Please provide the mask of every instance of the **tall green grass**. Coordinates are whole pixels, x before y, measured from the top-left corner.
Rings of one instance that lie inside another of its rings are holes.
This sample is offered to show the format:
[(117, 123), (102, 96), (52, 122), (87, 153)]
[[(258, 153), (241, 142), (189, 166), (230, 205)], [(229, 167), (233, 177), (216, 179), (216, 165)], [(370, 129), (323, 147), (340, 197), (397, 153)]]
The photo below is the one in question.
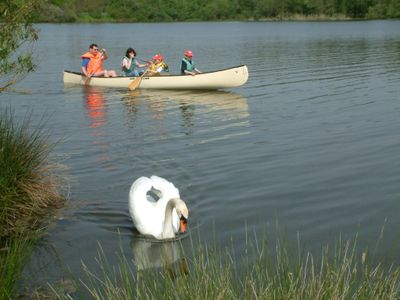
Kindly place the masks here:
[(12, 299), (16, 290), (16, 283), (34, 244), (35, 238), (45, 224), (46, 216), (52, 209), (61, 206), (63, 198), (59, 191), (62, 181), (60, 176), (56, 175), (55, 170), (57, 165), (51, 162), (50, 154), (56, 144), (49, 143), (49, 134), (45, 132), (43, 123), (33, 127), (29, 115), (19, 124), (15, 122), (13, 113), (9, 108), (0, 112), (0, 299)]
[(6, 239), (2, 241), (2, 247), (0, 250), (0, 299), (13, 299), (14, 296), (17, 290), (17, 283), (19, 275), (22, 271), (25, 264), (34, 245), (34, 240), (29, 238), (20, 236)]
[(56, 144), (49, 143), (49, 133), (44, 130), (44, 121), (35, 127), (32, 127), (29, 114), (19, 125), (15, 122), (12, 110), (7, 109), (0, 114), (0, 237), (14, 236), (14, 235), (37, 229), (41, 224), (42, 216), (48, 212), (49, 208), (53, 208), (60, 205), (62, 198), (59, 192), (60, 182), (60, 177), (55, 175), (54, 171), (56, 164), (51, 162), (50, 154)]
[(56, 295), (61, 299), (200, 299), (315, 299), (400, 299), (399, 267), (390, 266), (385, 267), (378, 263), (373, 263), (369, 258), (369, 250), (359, 251), (356, 239), (345, 241), (339, 240), (331, 249), (327, 246), (317, 255), (299, 250), (290, 254), (287, 246), (279, 241), (273, 246), (268, 244), (266, 239), (260, 244), (256, 240), (247, 246), (243, 254), (238, 257), (233, 250), (221, 250), (216, 246), (192, 246), (189, 252), (185, 253), (182, 260), (174, 265), (159, 269), (136, 271), (128, 258), (120, 254), (119, 265), (111, 265), (100, 247), (97, 258), (99, 270), (95, 271), (83, 264), (83, 276), (80, 280), (81, 284), (80, 292), (73, 295)]

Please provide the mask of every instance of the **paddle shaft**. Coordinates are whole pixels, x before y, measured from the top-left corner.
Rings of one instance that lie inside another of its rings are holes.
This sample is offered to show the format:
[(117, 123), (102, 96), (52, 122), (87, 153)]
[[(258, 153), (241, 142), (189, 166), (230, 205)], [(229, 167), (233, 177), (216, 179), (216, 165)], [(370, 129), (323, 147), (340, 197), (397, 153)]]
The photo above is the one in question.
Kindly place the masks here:
[(129, 84), (128, 88), (133, 91), (133, 90), (137, 89), (137, 88), (140, 84), (143, 76), (144, 76), (145, 73), (142, 74), (142, 75), (132, 80), (133, 81)]
[(129, 85), (128, 88), (132, 91), (136, 89), (137, 89), (137, 88), (140, 84), (143, 77), (146, 73), (149, 68), (149, 67), (147, 68), (146, 69), (143, 74), (133, 80), (132, 81)]
[[(87, 85), (94, 74), (100, 69), (101, 65), (101, 61), (100, 59), (97, 63), (97, 65), (93, 72), (92, 72), (89, 74), (87, 74), (87, 77), (84, 82), (84, 85)], [(102, 56), (103, 55), (103, 51), (101, 51)]]
[(141, 60), (139, 61), (145, 62), (149, 64), (151, 64), (151, 61), (136, 57), (136, 59)]

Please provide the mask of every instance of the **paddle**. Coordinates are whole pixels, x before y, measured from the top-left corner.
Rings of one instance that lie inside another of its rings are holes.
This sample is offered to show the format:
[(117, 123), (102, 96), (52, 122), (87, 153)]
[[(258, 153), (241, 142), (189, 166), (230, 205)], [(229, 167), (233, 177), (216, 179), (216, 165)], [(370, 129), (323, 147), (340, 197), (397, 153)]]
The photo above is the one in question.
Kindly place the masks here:
[(90, 74), (88, 74), (88, 75), (84, 82), (84, 85), (88, 85), (90, 81), (90, 80), (95, 73), (100, 69), (100, 65), (102, 64), (98, 63), (98, 65), (94, 71)]
[[(101, 60), (98, 60), (97, 63), (96, 67), (93, 72), (92, 72), (89, 74), (88, 75), (84, 82), (84, 85), (88, 85), (90, 81), (90, 80), (95, 73), (100, 69), (101, 65)], [(101, 51), (102, 56), (103, 55), (103, 51)]]
[(148, 64), (149, 64), (153, 63), (151, 61), (136, 57), (136, 59), (141, 60), (139, 61), (146, 62)]
[(93, 73), (89, 75), (89, 73), (84, 82), (84, 85), (88, 85), (90, 80), (92, 76), (90, 75), (92, 75), (96, 72), (93, 72)]
[(130, 90), (134, 90), (137, 89), (137, 88), (140, 84), (143, 77), (146, 73), (148, 69), (148, 67), (141, 76), (137, 77), (134, 79), (132, 81), (129, 85), (128, 87)]

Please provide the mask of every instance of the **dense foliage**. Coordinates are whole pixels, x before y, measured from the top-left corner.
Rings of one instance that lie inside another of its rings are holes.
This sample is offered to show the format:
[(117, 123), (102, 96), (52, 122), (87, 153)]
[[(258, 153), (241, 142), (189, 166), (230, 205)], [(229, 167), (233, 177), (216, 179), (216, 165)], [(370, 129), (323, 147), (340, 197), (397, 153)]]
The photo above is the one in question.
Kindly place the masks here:
[(187, 21), (236, 20), (290, 19), (294, 18), (333, 19), (358, 18), (400, 18), (400, 0), (211, 0), (160, 0), (154, 1), (138, 0), (47, 0), (39, 20), (47, 22), (84, 22), (99, 21), (122, 22), (147, 22), (170, 21)]
[(36, 66), (33, 60), (32, 44), (38, 39), (37, 31), (32, 24), (33, 21), (39, 8), (40, 1), (36, 0), (28, 0), (24, 1), (14, 0), (5, 0), (0, 2), (0, 88), (0, 92), (18, 81), (25, 74), (34, 70)]

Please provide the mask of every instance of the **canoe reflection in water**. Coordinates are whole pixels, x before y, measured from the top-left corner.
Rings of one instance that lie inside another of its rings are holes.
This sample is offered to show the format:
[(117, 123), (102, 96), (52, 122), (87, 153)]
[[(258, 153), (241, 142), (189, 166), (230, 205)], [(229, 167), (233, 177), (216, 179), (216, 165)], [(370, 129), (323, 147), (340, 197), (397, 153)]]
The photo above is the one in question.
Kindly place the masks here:
[(215, 115), (221, 114), (225, 118), (240, 119), (249, 118), (247, 98), (237, 93), (222, 91), (183, 91), (161, 90), (137, 90), (121, 96), (124, 102), (132, 121), (135, 121), (137, 112), (141, 106), (148, 106), (150, 112), (154, 114), (153, 118), (159, 120), (165, 117), (165, 107), (177, 104), (180, 110), (183, 122), (181, 126), (187, 129), (193, 126), (195, 122), (194, 118), (196, 113), (200, 116), (203, 117), (211, 113)]
[(90, 122), (90, 128), (96, 128), (104, 126), (106, 124), (105, 107), (105, 100), (104, 95), (102, 90), (98, 88), (90, 86), (84, 86), (85, 104), (86, 109)]
[(94, 147), (98, 150), (96, 155), (91, 155), (90, 158), (95, 164), (102, 167), (107, 170), (111, 170), (115, 167), (111, 164), (112, 160), (110, 154), (110, 143), (104, 130), (107, 125), (107, 105), (105, 95), (105, 90), (97, 87), (87, 86), (83, 86), (84, 103), (86, 112), (89, 122), (88, 127), (90, 128), (89, 133), (91, 138), (88, 140), (93, 148)]
[(161, 242), (143, 239), (132, 239), (131, 243), (133, 262), (138, 271), (149, 269), (161, 269), (172, 279), (188, 274), (188, 269), (186, 261), (184, 257), (182, 257), (182, 250), (179, 241), (165, 241)]

